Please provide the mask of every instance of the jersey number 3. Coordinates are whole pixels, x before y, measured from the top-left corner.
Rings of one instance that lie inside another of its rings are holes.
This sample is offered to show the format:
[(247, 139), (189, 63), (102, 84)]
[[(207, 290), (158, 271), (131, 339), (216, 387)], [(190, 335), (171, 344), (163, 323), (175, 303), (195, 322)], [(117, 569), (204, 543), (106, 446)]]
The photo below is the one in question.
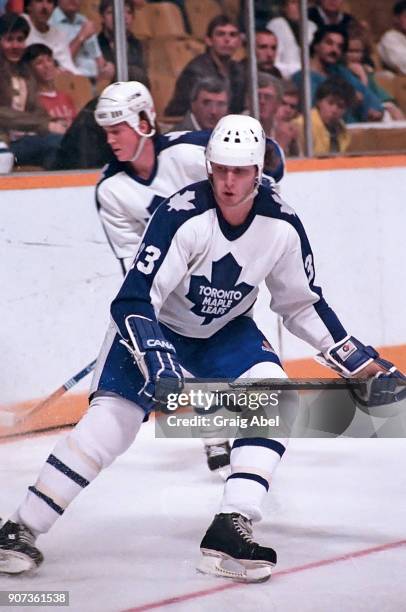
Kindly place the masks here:
[(142, 255), (143, 261), (139, 260), (136, 264), (136, 268), (141, 272), (145, 274), (151, 274), (154, 268), (155, 263), (159, 258), (162, 252), (157, 247), (150, 245), (145, 248), (145, 249)]
[(308, 254), (306, 258), (305, 257), (304, 265), (308, 278), (310, 284), (313, 280), (315, 275), (314, 270), (313, 263), (313, 259), (311, 254)]

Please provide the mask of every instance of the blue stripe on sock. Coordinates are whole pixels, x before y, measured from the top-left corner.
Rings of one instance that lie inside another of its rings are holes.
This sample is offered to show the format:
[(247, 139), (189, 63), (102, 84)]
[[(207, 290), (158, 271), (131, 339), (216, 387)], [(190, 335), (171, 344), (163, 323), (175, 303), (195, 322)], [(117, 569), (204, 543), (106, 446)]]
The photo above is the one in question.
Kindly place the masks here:
[(64, 509), (55, 503), (51, 498), (44, 494), (40, 491), (34, 486), (30, 486), (28, 491), (30, 491), (36, 495), (46, 503), (56, 512), (60, 515), (64, 514)]
[(272, 439), (260, 438), (244, 438), (240, 439), (236, 439), (233, 444), (233, 449), (244, 446), (260, 446), (268, 448), (274, 451), (282, 457), (286, 449), (281, 443), (277, 441)]
[(235, 473), (231, 475), (227, 478), (227, 481), (232, 479), (239, 478), (245, 479), (252, 480), (260, 484), (265, 487), (266, 491), (270, 490), (269, 489), (269, 484), (267, 480), (258, 475), (250, 473), (245, 473), (239, 472), (241, 473)]
[(47, 462), (72, 480), (77, 484), (83, 488), (89, 484), (88, 480), (84, 478), (76, 472), (72, 470), (65, 464), (52, 454), (48, 457)]

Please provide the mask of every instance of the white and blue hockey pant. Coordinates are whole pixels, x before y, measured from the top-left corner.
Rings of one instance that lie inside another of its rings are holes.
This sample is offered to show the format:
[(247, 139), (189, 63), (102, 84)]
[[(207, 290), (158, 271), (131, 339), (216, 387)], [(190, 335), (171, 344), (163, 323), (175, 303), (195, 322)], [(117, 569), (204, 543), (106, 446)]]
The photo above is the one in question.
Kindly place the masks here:
[[(133, 400), (120, 396), (109, 390), (100, 389), (91, 401), (88, 411), (74, 429), (63, 439), (59, 441), (43, 467), (35, 484), (31, 486), (24, 500), (11, 519), (26, 524), (36, 535), (47, 532), (72, 501), (98, 474), (101, 470), (107, 467), (132, 444), (145, 417), (145, 412)], [(223, 497), (219, 511), (228, 513), (238, 512), (254, 520), (260, 520), (263, 500), (269, 488), (272, 475), (286, 449), (287, 439), (253, 438), (237, 438), (233, 445), (231, 455), (231, 473), (225, 485)], [(221, 341), (206, 340), (208, 350), (204, 362), (212, 371), (202, 373), (202, 369), (186, 360), (178, 339), (176, 343), (182, 366), (197, 376), (212, 376), (215, 372), (219, 378), (243, 377), (256, 378), (287, 378), (276, 355), (269, 351), (269, 343), (264, 345), (265, 338), (249, 317), (241, 317), (238, 325), (231, 326), (229, 334), (222, 334)], [(238, 371), (235, 347), (246, 347), (245, 340), (251, 344), (251, 351), (245, 351), (238, 368), (245, 367)], [(224, 357), (232, 354), (234, 366), (230, 367), (230, 361)], [(221, 362), (216, 365), (215, 358), (217, 353)]]

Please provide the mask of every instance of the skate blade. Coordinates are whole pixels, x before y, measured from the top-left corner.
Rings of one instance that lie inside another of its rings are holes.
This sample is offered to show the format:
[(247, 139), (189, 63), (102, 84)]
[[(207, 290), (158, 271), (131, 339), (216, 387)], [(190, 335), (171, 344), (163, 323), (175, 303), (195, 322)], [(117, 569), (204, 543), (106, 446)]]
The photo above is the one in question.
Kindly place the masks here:
[(224, 554), (220, 554), (207, 553), (202, 550), (203, 557), (197, 568), (199, 572), (219, 577), (227, 578), (235, 581), (247, 583), (259, 583), (267, 581), (271, 576), (271, 572), (273, 565), (265, 562), (252, 561), (246, 560), (236, 560)]
[(21, 553), (14, 551), (0, 551), (0, 574), (15, 574), (30, 573), (37, 569), (35, 562), (29, 557), (23, 553)]

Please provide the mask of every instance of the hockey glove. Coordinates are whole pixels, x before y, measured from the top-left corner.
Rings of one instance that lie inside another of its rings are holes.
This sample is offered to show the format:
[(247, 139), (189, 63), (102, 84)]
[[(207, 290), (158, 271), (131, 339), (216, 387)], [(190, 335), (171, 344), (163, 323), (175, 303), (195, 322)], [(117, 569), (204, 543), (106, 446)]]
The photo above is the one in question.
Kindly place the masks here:
[(398, 402), (406, 398), (405, 376), (390, 362), (379, 357), (378, 352), (371, 346), (366, 346), (352, 336), (347, 336), (323, 354), (319, 353), (315, 358), (317, 362), (334, 370), (341, 376), (347, 378), (353, 378), (372, 361), (383, 369), (367, 381), (360, 381), (359, 389), (351, 386), (350, 390), (357, 402), (365, 406), (378, 406)]
[(139, 394), (141, 406), (149, 410), (166, 406), (168, 394), (173, 393), (180, 393), (183, 387), (183, 377), (180, 365), (179, 365), (174, 347), (163, 335), (158, 323), (140, 315), (129, 315), (124, 322), (129, 333), (130, 343), (124, 340), (120, 341), (132, 354), (141, 372), (145, 379), (145, 383)]

